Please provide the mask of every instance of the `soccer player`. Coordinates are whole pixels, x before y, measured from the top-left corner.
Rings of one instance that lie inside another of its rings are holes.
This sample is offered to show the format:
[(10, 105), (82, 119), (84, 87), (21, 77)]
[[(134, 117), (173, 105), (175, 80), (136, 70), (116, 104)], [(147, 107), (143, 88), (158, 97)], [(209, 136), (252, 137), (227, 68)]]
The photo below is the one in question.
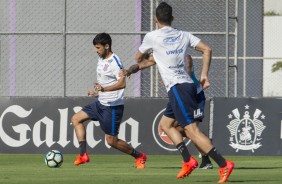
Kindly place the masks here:
[[(202, 88), (200, 84), (195, 75), (194, 70), (192, 57), (188, 54), (186, 58), (186, 70), (189, 76), (193, 79), (194, 83), (197, 86), (198, 94), (201, 95), (203, 94), (199, 94), (202, 90)], [(200, 152), (200, 153), (202, 161), (200, 165), (199, 166), (200, 169), (213, 169), (213, 166), (209, 158), (209, 156), (201, 152), (202, 151), (198, 149)], [(128, 77), (133, 73), (133, 69), (136, 73), (139, 69), (139, 65), (137, 64), (136, 64), (132, 66), (127, 70), (121, 70), (120, 75), (121, 76), (128, 76)], [(173, 126), (181, 133), (183, 137), (187, 137), (183, 128), (179, 125), (177, 121), (175, 121), (172, 126)], [(154, 59), (152, 55), (152, 52), (147, 52), (149, 53), (143, 54), (143, 59), (148, 59), (153, 65), (153, 63), (156, 64)], [(146, 68), (141, 68), (144, 69)]]
[(176, 120), (180, 126), (184, 129), (186, 136), (204, 153), (213, 159), (219, 166), (219, 172), (220, 178), (218, 182), (223, 183), (227, 181), (234, 167), (234, 162), (225, 159), (215, 148), (209, 138), (200, 131), (198, 124), (202, 119), (204, 114), (203, 113), (204, 98), (203, 93), (197, 93), (197, 88), (194, 82), (185, 70), (185, 62), (189, 47), (193, 48), (202, 53), (202, 67), (200, 79), (200, 83), (203, 89), (206, 89), (210, 85), (208, 77), (208, 73), (211, 59), (211, 48), (195, 36), (188, 32), (175, 29), (170, 26), (173, 20), (172, 11), (172, 7), (165, 2), (161, 2), (156, 9), (156, 15), (154, 18), (159, 29), (146, 34), (135, 58), (139, 67), (134, 70), (145, 68), (155, 64), (149, 60), (142, 60), (144, 53), (151, 49), (153, 52), (153, 57), (156, 63), (168, 94), (169, 101), (162, 117), (160, 121), (160, 125), (162, 129), (169, 137), (176, 146), (183, 158), (182, 168), (177, 175), (177, 178), (182, 178), (189, 175), (198, 165), (198, 163), (190, 154), (183, 141), (183, 137), (181, 134), (173, 125)]
[(113, 53), (111, 48), (112, 42), (110, 35), (106, 33), (101, 33), (96, 35), (93, 41), (93, 44), (99, 57), (97, 65), (97, 82), (94, 86), (94, 90), (88, 90), (88, 95), (94, 96), (98, 96), (98, 100), (90, 104), (83, 107), (81, 111), (77, 112), (71, 119), (79, 144), (80, 153), (73, 165), (80, 165), (89, 162), (89, 157), (86, 151), (86, 131), (83, 123), (88, 120), (99, 121), (101, 127), (105, 134), (107, 143), (114, 148), (119, 150), (124, 153), (133, 156), (135, 159), (135, 164), (136, 168), (145, 168), (146, 156), (145, 154), (134, 149), (124, 141), (118, 138), (118, 132), (122, 118), (124, 109), (124, 89), (126, 86), (126, 77), (119, 77), (119, 72), (123, 67), (119, 57), (114, 53)]
[[(199, 82), (195, 75), (193, 64), (193, 61), (191, 55), (187, 55), (186, 58), (186, 70), (188, 74), (192, 79), (194, 83), (197, 87), (197, 94), (202, 96), (205, 97), (205, 96), (202, 91), (203, 90), (200, 83)], [(201, 151), (198, 147), (198, 149), (201, 153), (201, 157), (202, 161), (200, 165), (199, 166), (200, 169), (212, 169), (213, 167), (213, 166), (209, 158), (209, 156), (201, 152)], [(186, 135), (184, 129), (176, 122), (174, 125), (179, 132), (181, 132), (182, 136), (185, 137), (186, 137)]]

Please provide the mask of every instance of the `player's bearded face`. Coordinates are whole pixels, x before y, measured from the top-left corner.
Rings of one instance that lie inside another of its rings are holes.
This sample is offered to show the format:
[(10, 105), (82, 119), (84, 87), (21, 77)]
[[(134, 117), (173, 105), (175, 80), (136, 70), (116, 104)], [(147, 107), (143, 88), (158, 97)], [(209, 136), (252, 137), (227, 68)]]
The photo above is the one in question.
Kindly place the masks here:
[(99, 55), (99, 57), (105, 58), (105, 57), (107, 54), (107, 49), (105, 48), (106, 47), (100, 44), (96, 44), (95, 46), (97, 54)]

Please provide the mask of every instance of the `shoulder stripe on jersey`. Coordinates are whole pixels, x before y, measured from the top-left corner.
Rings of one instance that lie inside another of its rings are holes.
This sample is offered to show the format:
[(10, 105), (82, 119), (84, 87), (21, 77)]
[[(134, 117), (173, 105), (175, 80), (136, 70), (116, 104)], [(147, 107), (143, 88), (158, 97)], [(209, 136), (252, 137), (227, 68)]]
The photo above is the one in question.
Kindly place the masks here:
[(115, 55), (113, 56), (116, 62), (120, 69), (122, 69), (123, 68), (116, 56)]

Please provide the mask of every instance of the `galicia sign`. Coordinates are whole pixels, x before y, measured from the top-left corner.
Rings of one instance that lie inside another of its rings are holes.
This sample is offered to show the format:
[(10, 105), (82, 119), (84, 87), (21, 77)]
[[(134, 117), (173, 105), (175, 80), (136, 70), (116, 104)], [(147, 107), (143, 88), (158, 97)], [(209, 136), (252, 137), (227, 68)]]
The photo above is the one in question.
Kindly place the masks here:
[[(61, 109), (56, 107), (55, 102), (52, 107), (46, 105), (45, 101), (38, 100), (37, 105), (41, 103), (47, 110), (45, 111), (39, 108), (24, 108), (25, 105), (9, 105), (0, 115), (0, 143), (2, 150), (11, 150), (11, 147), (16, 152), (16, 148), (26, 149), (26, 154), (40, 148), (41, 152), (45, 152), (54, 146), (58, 146), (56, 148), (68, 148), (68, 152), (72, 152), (72, 150), (76, 150), (79, 146), (74, 130), (69, 120), (69, 116), (82, 109), (78, 106)], [(90, 121), (84, 124), (87, 132), (86, 137), (87, 143), (90, 148), (95, 148), (99, 146), (99, 151), (103, 151), (112, 148), (107, 143), (105, 139), (104, 134), (101, 130), (100, 125), (98, 121)], [(125, 140), (135, 148), (139, 146), (141, 143), (139, 139), (139, 122), (130, 117), (122, 122), (120, 125), (119, 134), (119, 138)], [(69, 108), (74, 111), (70, 115)], [(66, 100), (62, 99), (61, 104)], [(66, 103), (65, 106), (72, 106)], [(126, 134), (126, 127), (129, 129)], [(34, 98), (29, 101), (35, 100)]]

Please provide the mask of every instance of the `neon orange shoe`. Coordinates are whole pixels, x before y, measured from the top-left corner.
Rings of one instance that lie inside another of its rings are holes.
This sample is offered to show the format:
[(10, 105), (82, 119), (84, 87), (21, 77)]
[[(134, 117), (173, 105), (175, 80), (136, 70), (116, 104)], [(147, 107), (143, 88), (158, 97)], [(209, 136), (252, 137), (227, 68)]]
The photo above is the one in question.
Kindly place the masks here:
[(222, 168), (219, 168), (220, 181), (219, 179), (218, 183), (223, 183), (227, 181), (234, 167), (234, 163), (231, 161), (226, 160), (226, 166)]
[(146, 154), (142, 153), (142, 156), (138, 158), (135, 159), (135, 164), (136, 168), (142, 169), (145, 168), (146, 158), (147, 160)]
[(82, 156), (78, 155), (76, 161), (75, 160), (74, 165), (78, 166), (78, 165), (86, 163), (90, 161), (89, 157), (87, 153), (83, 153), (85, 154)]
[(189, 175), (198, 165), (197, 159), (196, 161), (192, 156), (191, 156), (189, 161), (187, 162), (183, 162), (182, 167), (182, 168), (178, 174), (177, 177), (178, 179), (183, 178)]

